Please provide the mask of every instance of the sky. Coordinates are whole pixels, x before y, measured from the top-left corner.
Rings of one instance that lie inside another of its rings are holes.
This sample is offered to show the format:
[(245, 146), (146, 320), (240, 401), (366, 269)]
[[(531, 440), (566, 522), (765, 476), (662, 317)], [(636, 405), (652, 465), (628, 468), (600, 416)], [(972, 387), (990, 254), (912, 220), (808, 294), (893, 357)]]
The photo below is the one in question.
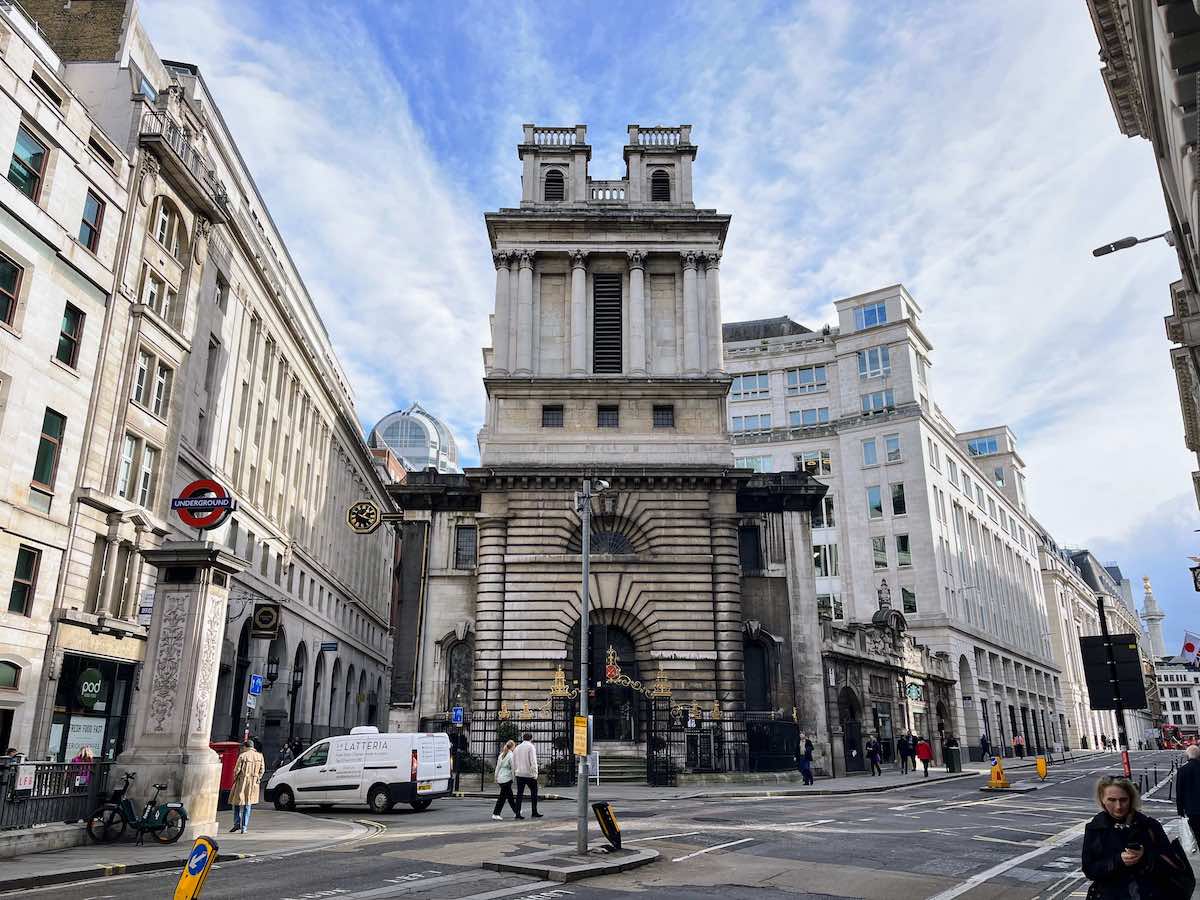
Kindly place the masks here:
[(285, 0), (140, 0), (143, 20), (161, 57), (198, 63), (310, 291), (354, 386), (363, 427), (416, 399), (452, 426), (465, 464), (477, 460), (476, 434), (483, 420), (482, 357), (494, 295), (494, 273), (482, 214), (520, 202), (519, 126), (588, 124), (593, 178), (621, 178), (626, 124), (691, 124), (699, 153), (694, 170), (695, 203), (733, 215), (721, 268), (724, 321), (786, 315), (813, 328), (836, 321), (832, 301), (899, 281), (924, 309), (921, 327), (933, 344), (933, 398), (961, 431), (1008, 424), (1027, 466), (1030, 509), (1062, 546), (1086, 546), (1130, 577), (1138, 605), (1147, 575), (1165, 612), (1168, 651), (1176, 651), (1187, 628), (1200, 632), (1187, 556), (1200, 553), (1200, 523), (1162, 317), (1170, 312), (1169, 284), (1180, 277), (1173, 251), (1160, 240), (1096, 260), (1089, 250), (1125, 235), (1154, 235), (1169, 227), (1149, 143), (1120, 134), (1099, 73), (1098, 46), (1084, 0), (756, 3), (629, 2), (533, 4)]

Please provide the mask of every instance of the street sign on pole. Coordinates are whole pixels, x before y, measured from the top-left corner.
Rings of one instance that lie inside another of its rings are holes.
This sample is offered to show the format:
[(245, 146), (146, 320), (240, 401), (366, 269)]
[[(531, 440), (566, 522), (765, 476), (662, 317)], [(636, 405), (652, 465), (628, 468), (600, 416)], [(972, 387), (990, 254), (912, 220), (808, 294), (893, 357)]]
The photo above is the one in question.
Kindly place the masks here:
[(338, 648), (338, 641), (325, 641), (320, 643), (320, 652), (337, 652)]
[(251, 695), (257, 696), (262, 693), (263, 685), (263, 677), (259, 674), (251, 674), (248, 693)]
[(464, 723), (464, 708), (461, 706), (454, 706), (451, 711), (451, 720), (453, 725), (458, 726), (462, 726)]
[(574, 755), (586, 757), (588, 753), (588, 716), (574, 716)]
[(247, 694), (247, 709), (255, 709), (257, 704), (257, 696), (252, 694)]

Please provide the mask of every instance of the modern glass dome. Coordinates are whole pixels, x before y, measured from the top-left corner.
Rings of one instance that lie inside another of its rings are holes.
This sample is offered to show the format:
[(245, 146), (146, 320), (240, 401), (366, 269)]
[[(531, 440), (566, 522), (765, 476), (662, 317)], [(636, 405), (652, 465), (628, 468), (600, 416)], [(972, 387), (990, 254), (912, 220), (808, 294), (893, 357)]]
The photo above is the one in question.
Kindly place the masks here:
[(410, 471), (422, 471), (431, 467), (442, 473), (461, 473), (456, 442), (448, 427), (439, 419), (431, 414), (418, 403), (414, 403), (409, 409), (392, 413), (381, 419), (371, 431), (368, 443), (373, 447), (389, 447)]

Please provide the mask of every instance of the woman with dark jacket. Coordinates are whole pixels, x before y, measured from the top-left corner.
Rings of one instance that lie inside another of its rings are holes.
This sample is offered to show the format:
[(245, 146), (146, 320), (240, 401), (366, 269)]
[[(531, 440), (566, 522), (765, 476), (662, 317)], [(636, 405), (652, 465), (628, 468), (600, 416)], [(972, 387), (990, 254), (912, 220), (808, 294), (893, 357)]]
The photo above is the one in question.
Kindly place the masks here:
[(1136, 786), (1126, 778), (1106, 776), (1098, 779), (1096, 796), (1102, 810), (1086, 825), (1082, 850), (1082, 871), (1095, 884), (1088, 894), (1089, 900), (1152, 900), (1158, 896), (1156, 884), (1164, 873), (1157, 870), (1170, 865), (1161, 858), (1170, 844), (1161, 823), (1139, 811), (1140, 799)]

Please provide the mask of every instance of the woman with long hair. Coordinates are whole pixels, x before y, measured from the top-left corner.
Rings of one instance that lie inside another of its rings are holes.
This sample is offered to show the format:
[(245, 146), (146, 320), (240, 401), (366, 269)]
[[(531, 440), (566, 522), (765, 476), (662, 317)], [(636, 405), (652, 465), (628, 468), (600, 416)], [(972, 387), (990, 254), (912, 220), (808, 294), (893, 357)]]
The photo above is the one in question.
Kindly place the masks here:
[(1088, 892), (1088, 900), (1151, 900), (1164, 895), (1159, 888), (1165, 878), (1170, 876), (1171, 861), (1165, 857), (1171, 845), (1161, 824), (1140, 811), (1140, 797), (1137, 787), (1124, 777), (1104, 776), (1096, 784), (1096, 797), (1101, 810), (1085, 827), (1082, 855), (1082, 871), (1093, 883)]
[(506, 801), (512, 809), (515, 815), (520, 816), (513, 791), (514, 770), (513, 765), (513, 755), (516, 745), (513, 740), (508, 740), (503, 746), (498, 756), (495, 768), (495, 779), (500, 792), (493, 810), (492, 818), (496, 820), (502, 820), (501, 811)]

